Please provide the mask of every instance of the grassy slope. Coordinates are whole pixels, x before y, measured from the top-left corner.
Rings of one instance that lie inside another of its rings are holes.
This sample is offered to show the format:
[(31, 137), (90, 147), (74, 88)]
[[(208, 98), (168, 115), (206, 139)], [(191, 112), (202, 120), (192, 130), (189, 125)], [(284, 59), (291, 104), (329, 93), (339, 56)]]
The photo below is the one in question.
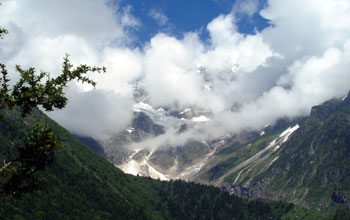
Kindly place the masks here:
[[(252, 144), (245, 147), (242, 147), (238, 150), (228, 154), (217, 155), (217, 160), (222, 160), (205, 173), (201, 175), (201, 179), (205, 181), (211, 182), (216, 180), (244, 161), (254, 155), (267, 146), (269, 142), (273, 140), (279, 133), (276, 132), (272, 133), (268, 133), (260, 137)], [(228, 181), (230, 182), (235, 177), (230, 176)]]
[[(243, 162), (268, 146), (270, 142), (274, 139), (286, 129), (302, 122), (305, 118), (295, 118), (294, 120), (286, 119), (281, 119), (271, 126), (267, 126), (263, 129), (264, 133), (259, 135), (259, 133), (251, 132), (243, 133), (229, 141), (215, 154), (201, 170), (197, 176), (193, 179), (198, 182), (213, 183), (219, 184), (223, 178), (225, 183), (233, 183), (240, 171), (247, 171), (248, 167), (245, 167), (231, 174), (228, 173), (233, 170), (237, 166)], [(259, 165), (261, 167), (267, 166), (275, 157), (272, 157), (267, 159), (264, 163)], [(253, 169), (259, 170), (258, 165)], [(270, 156), (276, 156), (278, 153)], [(242, 184), (242, 180), (238, 181)]]

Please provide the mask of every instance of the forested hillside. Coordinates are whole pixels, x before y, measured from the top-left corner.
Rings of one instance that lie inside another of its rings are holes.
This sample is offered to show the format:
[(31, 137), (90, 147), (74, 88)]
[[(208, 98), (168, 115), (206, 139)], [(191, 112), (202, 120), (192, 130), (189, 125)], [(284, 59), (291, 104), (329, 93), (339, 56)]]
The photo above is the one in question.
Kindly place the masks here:
[[(42, 189), (31, 194), (27, 194), (20, 199), (16, 199), (11, 196), (1, 195), (1, 201), (0, 214), (3, 219), (277, 219), (289, 211), (295, 209), (293, 205), (280, 203), (266, 203), (241, 199), (213, 187), (178, 181), (162, 182), (148, 178), (136, 177), (124, 174), (101, 156), (88, 148), (76, 139), (68, 132), (38, 110), (36, 110), (29, 116), (23, 119), (18, 111), (4, 111), (5, 119), (0, 122), (1, 160), (10, 158), (16, 155), (15, 143), (22, 143), (31, 126), (39, 122), (46, 123), (57, 135), (62, 144), (59, 148), (54, 162), (47, 170), (39, 174), (39, 179), (43, 182)], [(2, 185), (7, 181), (3, 175), (0, 180)], [(306, 216), (310, 213), (302, 211)]]

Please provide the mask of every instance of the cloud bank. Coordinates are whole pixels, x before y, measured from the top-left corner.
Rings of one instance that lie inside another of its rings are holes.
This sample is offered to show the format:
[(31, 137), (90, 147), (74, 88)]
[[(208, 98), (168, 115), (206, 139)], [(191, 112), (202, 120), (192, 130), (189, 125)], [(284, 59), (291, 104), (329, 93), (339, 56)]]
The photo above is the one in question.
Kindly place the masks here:
[[(132, 12), (132, 7), (120, 8), (117, 3), (90, 0), (60, 1), (53, 3), (42, 0), (30, 2), (23, 0), (12, 0), (4, 2), (0, 8), (1, 26), (6, 27), (11, 33), (0, 41), (1, 62), (7, 64), (10, 70), (16, 63), (26, 67), (32, 66), (55, 74), (59, 73), (62, 59), (65, 53), (69, 53), (74, 64), (104, 65), (109, 73), (91, 77), (98, 82), (96, 90), (74, 83), (66, 90), (70, 101), (66, 109), (49, 113), (52, 117), (72, 132), (101, 139), (125, 129), (132, 117), (133, 89), (132, 84), (136, 81), (143, 83), (153, 106), (184, 107), (195, 106), (212, 114), (212, 120), (204, 125), (202, 135), (210, 137), (250, 129), (259, 129), (268, 123), (272, 123), (281, 117), (294, 117), (308, 114), (311, 107), (331, 98), (344, 96), (350, 88), (350, 22), (350, 2), (346, 0), (314, 0), (306, 1), (269, 0), (263, 10), (258, 12), (272, 24), (263, 30), (252, 35), (238, 33), (237, 22), (237, 13), (245, 13), (251, 16), (259, 9), (259, 1), (239, 2), (234, 5), (231, 13), (219, 15), (208, 24), (204, 24), (209, 33), (209, 41), (200, 41), (200, 33), (196, 31), (185, 33), (183, 38), (177, 38), (165, 33), (159, 33), (141, 47), (132, 47), (133, 31), (143, 25)], [(159, 21), (162, 26), (167, 25), (166, 15), (153, 12), (149, 14)], [(232, 71), (232, 67), (237, 64), (241, 67), (237, 71)], [(12, 78), (18, 77), (13, 71)]]

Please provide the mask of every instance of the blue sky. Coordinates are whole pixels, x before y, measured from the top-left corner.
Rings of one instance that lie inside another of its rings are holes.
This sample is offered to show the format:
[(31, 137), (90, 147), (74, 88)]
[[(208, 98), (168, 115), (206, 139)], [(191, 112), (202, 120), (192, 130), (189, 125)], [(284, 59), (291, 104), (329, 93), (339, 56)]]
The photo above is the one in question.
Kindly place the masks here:
[[(198, 32), (200, 37), (203, 41), (207, 40), (209, 36), (205, 26), (216, 17), (221, 14), (229, 14), (233, 9), (235, 1), (233, 0), (175, 0), (129, 0), (121, 2), (121, 7), (129, 7), (130, 13), (137, 18), (141, 25), (134, 33), (136, 37), (136, 43), (142, 43), (147, 42), (155, 35), (160, 32), (164, 32), (180, 39), (185, 32)], [(240, 33), (251, 34), (255, 34), (255, 30), (260, 31), (269, 25), (268, 20), (263, 18), (257, 11), (251, 15), (237, 11), (236, 14), (238, 30)], [(267, 5), (265, 0), (257, 0), (255, 1), (249, 1), (256, 3), (258, 11)], [(162, 23), (157, 22), (153, 15), (156, 13), (164, 19)]]

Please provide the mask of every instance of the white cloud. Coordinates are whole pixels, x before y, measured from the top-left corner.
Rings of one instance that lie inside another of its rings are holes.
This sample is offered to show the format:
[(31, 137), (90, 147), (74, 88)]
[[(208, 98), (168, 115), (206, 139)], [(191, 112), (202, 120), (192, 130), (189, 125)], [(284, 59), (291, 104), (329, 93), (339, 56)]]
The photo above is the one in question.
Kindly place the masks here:
[(36, 67), (37, 71), (41, 70), (50, 72), (52, 76), (56, 76), (60, 73), (63, 57), (68, 53), (73, 64), (104, 65), (110, 70), (107, 74), (97, 76), (89, 75), (98, 82), (97, 90), (91, 90), (90, 86), (72, 83), (67, 92), (70, 102), (64, 110), (54, 112), (49, 114), (56, 120), (71, 131), (83, 135), (88, 135), (98, 138), (102, 138), (119, 131), (128, 124), (131, 118), (132, 94), (129, 83), (141, 73), (141, 62), (137, 50), (132, 50), (127, 48), (132, 39), (128, 32), (129, 28), (137, 28), (139, 24), (137, 19), (130, 14), (131, 7), (121, 8), (116, 4), (107, 5), (105, 1), (82, 0), (70, 1), (66, 0), (51, 2), (43, 0), (28, 1), (22, 0), (11, 0), (3, 3), (0, 7), (1, 26), (9, 29), (9, 34), (0, 43), (0, 52), (4, 62), (10, 71), (11, 77), (15, 82), (18, 77), (17, 73), (13, 71), (16, 64), (21, 64), (25, 69), (31, 66)]
[(105, 5), (103, 1), (95, 1), (91, 0), (83, 1), (68, 1), (70, 0), (55, 1), (35, 0), (35, 2), (31, 2), (24, 0), (10, 0), (3, 3), (0, 11), (3, 23), (13, 22), (20, 26), (29, 37), (36, 37), (42, 35), (46, 37), (55, 37), (62, 34), (75, 35), (88, 40), (92, 46), (102, 46), (98, 44), (109, 42), (114, 39), (127, 39), (126, 33), (123, 30), (123, 26), (115, 24), (122, 22), (120, 20), (116, 20), (112, 10)]
[(260, 2), (258, 1), (260, 0), (236, 0), (233, 5), (233, 7), (232, 11), (236, 14), (242, 14), (247, 15), (251, 17), (252, 16), (257, 12), (258, 12)]
[[(160, 48), (154, 66), (150, 67), (149, 73), (158, 67), (159, 74), (154, 76), (151, 81), (160, 80), (158, 84), (154, 84), (150, 86), (152, 101), (158, 104), (171, 104), (175, 100), (184, 105), (197, 105), (215, 113), (214, 118), (208, 125), (204, 134), (208, 137), (224, 134), (228, 132), (238, 132), (248, 129), (259, 129), (268, 123), (272, 123), (281, 117), (295, 117), (308, 114), (312, 106), (334, 97), (341, 97), (350, 89), (349, 84), (350, 78), (349, 67), (349, 27), (346, 21), (350, 19), (349, 2), (340, 0), (336, 3), (326, 0), (321, 2), (317, 1), (311, 1), (305, 6), (305, 2), (275, 1), (269, 1), (266, 9), (262, 11), (262, 15), (270, 19), (273, 25), (262, 32), (252, 36), (247, 36), (237, 33), (234, 14), (220, 15), (207, 25), (211, 37), (210, 44), (206, 45), (196, 40), (192, 41), (190, 45), (198, 45), (191, 47), (183, 41), (162, 35), (162, 41), (157, 44), (151, 44), (151, 49)], [(205, 77), (192, 71), (193, 65), (205, 67)], [(237, 63), (243, 67), (236, 73), (230, 72), (230, 65)], [(207, 78), (213, 90), (207, 91), (201, 90)], [(237, 106), (234, 112), (226, 110), (233, 105)], [(329, 21), (333, 20), (337, 24), (333, 26)], [(151, 52), (146, 57), (155, 57)], [(180, 62), (182, 58), (190, 63)], [(159, 35), (152, 40), (159, 39)], [(193, 55), (189, 51), (196, 51)]]
[(156, 21), (158, 25), (163, 26), (167, 24), (169, 19), (168, 18), (167, 16), (158, 9), (153, 8), (153, 9), (150, 10), (148, 14), (151, 17)]
[(73, 84), (71, 84), (69, 90), (67, 91), (67, 95), (69, 102), (64, 109), (49, 113), (47, 114), (61, 123), (71, 132), (82, 136), (87, 135), (99, 140), (108, 138), (124, 129), (128, 126), (133, 115), (132, 112), (133, 101), (129, 97), (118, 95), (111, 91), (107, 92), (99, 89), (83, 92)]
[(163, 34), (159, 34), (152, 39), (150, 44), (145, 51), (145, 84), (151, 98), (151, 102), (156, 105), (170, 105), (177, 101), (184, 105), (188, 105), (199, 102), (197, 99), (201, 94), (200, 87), (200, 78), (196, 74), (195, 59), (201, 50), (198, 44), (198, 40), (196, 35), (188, 35), (181, 41)]
[(141, 77), (143, 69), (143, 58), (141, 53), (138, 49), (120, 48), (107, 48), (103, 51), (102, 58), (102, 65), (108, 69), (108, 73), (100, 75), (96, 75), (92, 78), (100, 85), (105, 89), (110, 90), (123, 95), (127, 96), (132, 94), (132, 87), (131, 83)]
[[(267, 123), (271, 123), (280, 117), (294, 117), (309, 114), (311, 107), (334, 97), (341, 97), (349, 91), (350, 74), (348, 70), (350, 66), (349, 61), (349, 33), (350, 29), (346, 21), (350, 19), (349, 1), (343, 1), (310, 1), (306, 6), (304, 1), (275, 1), (271, 0), (268, 8), (262, 11), (262, 15), (271, 20), (272, 26), (257, 35), (265, 44), (269, 45), (271, 50), (281, 55), (274, 58), (269, 58), (263, 65), (259, 65), (253, 71), (238, 78), (233, 94), (253, 91), (260, 87), (251, 97), (239, 100), (240, 106), (239, 111), (218, 113), (209, 130), (211, 133), (215, 130), (221, 134), (226, 132), (239, 131), (243, 129), (256, 129), (261, 128)], [(264, 81), (271, 82), (264, 86)]]
[[(254, 14), (258, 7), (258, 1), (237, 1), (232, 13), (218, 16), (206, 25), (211, 38), (205, 42), (201, 41), (197, 33), (185, 33), (182, 39), (160, 33), (153, 37), (144, 48), (132, 48), (128, 46), (133, 39), (128, 30), (140, 27), (140, 21), (131, 14), (132, 7), (120, 8), (116, 3), (111, 9), (102, 1), (88, 1), (78, 0), (73, 3), (67, 0), (53, 3), (42, 0), (31, 1), (13, 0), (4, 3), (0, 8), (1, 25), (9, 29), (10, 33), (5, 39), (0, 41), (0, 50), (3, 61), (11, 68), (15, 63), (50, 71), (54, 74), (58, 72), (64, 53), (70, 52), (73, 64), (83, 63), (107, 66), (108, 73), (91, 77), (97, 81), (97, 90), (92, 90), (80, 85), (67, 90), (71, 102), (65, 110), (52, 113), (52, 116), (72, 131), (101, 138), (118, 131), (126, 126), (131, 117), (132, 95), (132, 82), (137, 80), (142, 82), (150, 96), (150, 102), (157, 106), (194, 106), (212, 113), (213, 120), (203, 127), (201, 136), (211, 137), (229, 132), (238, 132), (244, 129), (257, 129), (282, 117), (292, 117), (308, 114), (311, 107), (333, 97), (343, 96), (349, 89), (350, 25), (350, 2), (346, 0), (313, 0), (307, 1), (269, 0), (265, 9), (259, 12), (262, 16), (270, 20), (271, 26), (253, 35), (244, 35), (237, 31), (235, 14), (238, 10), (249, 15)], [(168, 19), (156, 10), (149, 14), (162, 25), (168, 23)], [(231, 70), (233, 64), (239, 64), (241, 68), (235, 73)], [(196, 134), (190, 132), (183, 136), (182, 141)], [(160, 139), (173, 139), (168, 134)], [(201, 72), (197, 71), (199, 67), (204, 67)]]
[(289, 59), (298, 59), (307, 54), (316, 54), (318, 55), (330, 47), (341, 47), (343, 43), (349, 36), (349, 25), (346, 21), (349, 19), (350, 7), (350, 2), (345, 0), (324, 0), (320, 1), (316, 0), (311, 0), (307, 2), (298, 0), (292, 2), (284, 0), (279, 1), (271, 0), (268, 3), (269, 7), (261, 11), (261, 15), (270, 20), (273, 26), (263, 31), (262, 35), (267, 42), (272, 46), (275, 51), (281, 53)]
[(117, 14), (117, 20), (119, 20), (121, 25), (124, 27), (133, 28), (138, 28), (141, 24), (141, 23), (138, 19), (133, 16), (132, 15), (132, 6), (128, 5), (122, 9), (121, 12), (122, 13)]

